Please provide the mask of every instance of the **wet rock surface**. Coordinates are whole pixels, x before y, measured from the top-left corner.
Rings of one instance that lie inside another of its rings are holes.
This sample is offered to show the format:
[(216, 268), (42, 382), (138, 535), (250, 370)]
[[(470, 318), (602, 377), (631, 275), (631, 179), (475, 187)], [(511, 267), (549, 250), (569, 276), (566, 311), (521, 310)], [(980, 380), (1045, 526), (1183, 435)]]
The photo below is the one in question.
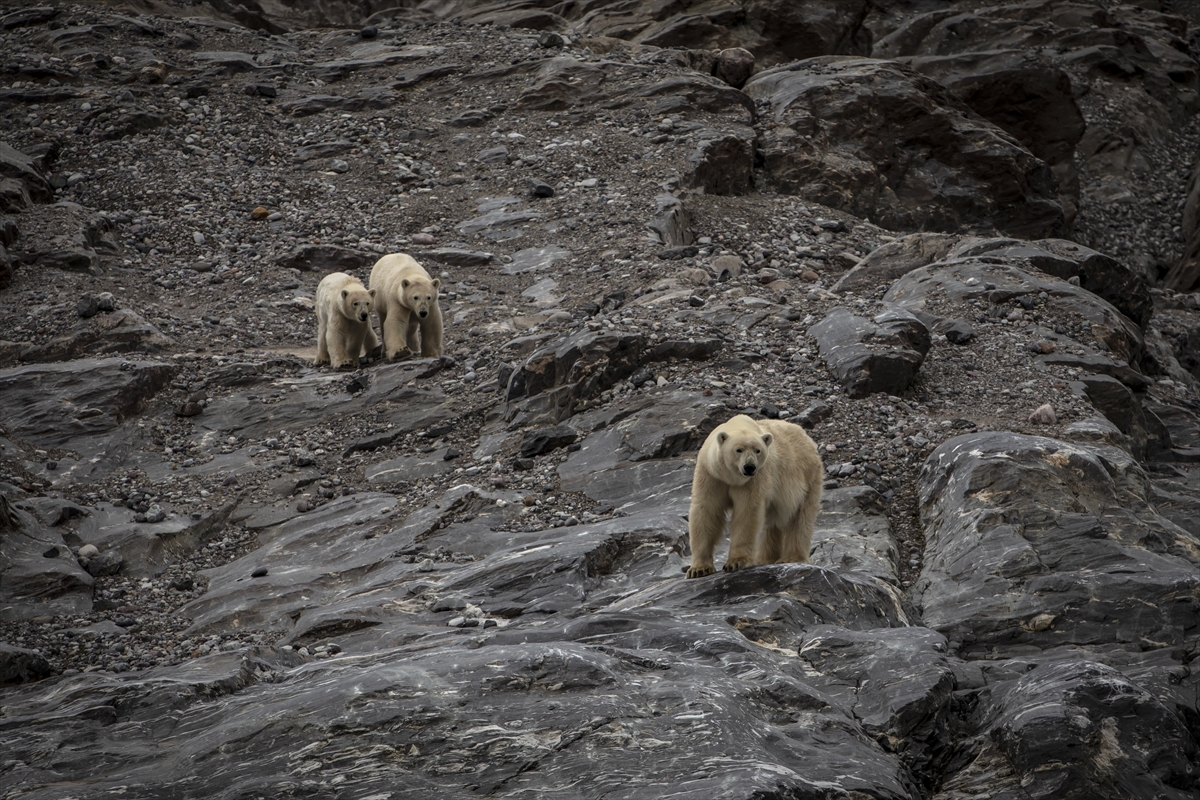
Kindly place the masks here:
[[(0, 7), (0, 694), (0, 793), (7, 797), (471, 797), (920, 798), (1199, 797), (1200, 301), (1195, 280), (1197, 68), (1189, 10), (1037, 2), (1018, 7), (765, 2), (734, 6), (425, 3), (380, 10), (357, 4), (164, 3)], [(736, 413), (802, 423), (817, 443), (827, 476), (809, 564), (761, 566), (689, 581), (687, 520), (694, 455), (710, 430)], [(330, 270), (366, 276), (380, 254), (408, 251), (440, 279), (444, 355), (387, 362), (370, 352), (355, 372), (315, 368), (314, 288)]]

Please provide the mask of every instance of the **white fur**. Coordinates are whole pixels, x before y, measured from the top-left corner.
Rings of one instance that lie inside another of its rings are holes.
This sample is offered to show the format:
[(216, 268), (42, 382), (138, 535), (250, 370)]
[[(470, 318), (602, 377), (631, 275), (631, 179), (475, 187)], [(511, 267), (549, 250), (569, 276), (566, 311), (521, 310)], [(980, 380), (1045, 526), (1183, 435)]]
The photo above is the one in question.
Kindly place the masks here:
[(366, 289), (359, 279), (342, 272), (334, 272), (324, 277), (318, 286), (315, 298), (315, 308), (318, 324), (316, 365), (329, 364), (336, 369), (348, 366), (358, 368), (360, 356), (366, 348), (368, 352), (379, 344), (371, 324), (370, 317), (376, 292)]
[(702, 446), (695, 466), (689, 520), (692, 561), (687, 577), (699, 577), (716, 572), (712, 556), (725, 528), (727, 514), (732, 512), (730, 551), (723, 571), (733, 571), (755, 564), (808, 562), (815, 519), (820, 507), (824, 468), (814, 442), (800, 426), (777, 420), (756, 421), (740, 414), (712, 431)]
[(377, 313), (380, 319), (385, 355), (390, 359), (404, 358), (420, 350), (422, 357), (439, 357), (443, 351), (443, 321), (438, 303), (439, 279), (431, 277), (423, 267), (407, 254), (396, 253), (383, 256), (373, 267), (369, 281), (372, 291), (378, 291)]

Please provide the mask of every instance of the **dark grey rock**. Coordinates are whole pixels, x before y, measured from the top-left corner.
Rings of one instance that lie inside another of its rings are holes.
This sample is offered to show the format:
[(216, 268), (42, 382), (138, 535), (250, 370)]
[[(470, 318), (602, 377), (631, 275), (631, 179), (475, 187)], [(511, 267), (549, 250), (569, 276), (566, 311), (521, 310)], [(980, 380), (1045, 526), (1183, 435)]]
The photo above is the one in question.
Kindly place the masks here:
[(34, 650), (17, 647), (0, 642), (0, 685), (10, 685), (40, 680), (52, 674), (52, 668), (48, 660), (40, 653)]
[(705, 141), (688, 157), (692, 170), (685, 179), (688, 184), (709, 194), (720, 195), (742, 195), (754, 190), (754, 155), (753, 138), (748, 130), (745, 136), (727, 135)]
[[(968, 729), (972, 736), (971, 756), (943, 780), (940, 796), (958, 798), (977, 796), (976, 787), (987, 785), (990, 796), (1069, 797), (1104, 799), (1186, 797), (1198, 790), (1194, 766), (1199, 750), (1186, 724), (1173, 710), (1115, 668), (1078, 656), (1071, 660), (1036, 667), (1019, 677), (982, 690)], [(1103, 740), (1103, 749), (1092, 744)]]
[(965, 320), (960, 318), (949, 320), (943, 325), (936, 326), (935, 330), (945, 336), (948, 341), (954, 344), (965, 344), (972, 340), (975, 334), (973, 326)]
[(545, 428), (527, 431), (522, 438), (519, 450), (521, 456), (527, 458), (538, 456), (566, 446), (578, 440), (578, 432), (565, 425), (559, 425), (552, 428)]
[[(53, 338), (40, 345), (23, 349), (20, 355), (21, 360), (27, 362), (56, 362), (88, 356), (101, 356), (116, 353), (135, 353), (156, 354), (168, 352), (176, 346), (176, 342), (132, 310), (122, 309), (110, 314), (90, 317), (79, 323), (64, 334)], [(97, 309), (100, 309), (100, 299), (96, 297)]]
[(85, 359), (61, 365), (38, 364), (0, 371), (0, 407), (6, 408), (4, 425), (8, 435), (42, 447), (61, 447), (78, 438), (111, 431), (141, 408), (169, 383), (177, 371), (177, 366), (150, 361), (127, 361), (115, 359)]
[[(927, 541), (922, 570), (916, 589), (926, 625), (945, 634), (960, 655), (983, 655), (995, 647), (1044, 649), (1057, 646), (1154, 641), (1168, 645), (1194, 637), (1200, 616), (1193, 600), (1200, 585), (1200, 565), (1195, 557), (1196, 535), (1167, 522), (1145, 501), (1146, 474), (1128, 454), (1110, 446), (1066, 443), (1046, 438), (994, 432), (963, 435), (945, 442), (927, 459), (919, 479), (921, 519)], [(1121, 505), (1118, 496), (1127, 493), (1138, 501)]]
[(356, 250), (335, 245), (302, 245), (278, 260), (278, 266), (285, 268), (294, 268), (304, 272), (312, 272), (325, 273), (337, 271), (351, 272), (368, 268), (378, 260), (378, 254)]
[(556, 194), (553, 186), (543, 181), (534, 179), (530, 179), (528, 183), (530, 194), (535, 197), (544, 198), (552, 197)]
[(825, 403), (819, 400), (812, 403), (789, 421), (799, 424), (808, 429), (811, 429), (821, 422), (831, 417), (833, 413), (832, 407)]
[(823, 320), (808, 331), (817, 340), (822, 358), (851, 397), (862, 397), (874, 392), (901, 394), (915, 378), (931, 345), (929, 331), (919, 319), (902, 309), (888, 310), (871, 320), (856, 316), (847, 309), (838, 307), (830, 311)]
[(88, 559), (85, 568), (89, 574), (95, 577), (102, 577), (115, 575), (120, 572), (124, 561), (123, 557), (119, 551), (114, 549), (108, 549), (93, 557)]
[[(945, 87), (894, 62), (842, 57), (807, 60), (757, 73), (746, 83), (745, 92), (756, 100), (769, 101), (776, 127), (760, 138), (766, 179), (780, 190), (847, 211), (892, 229), (956, 231), (979, 225), (992, 225), (1010, 235), (1030, 238), (1058, 235), (1066, 225), (1051, 170), (997, 127), (974, 114)], [(904, 163), (904, 170), (884, 170), (875, 154), (882, 149), (893, 154), (886, 164)]]
[(1091, 335), (1119, 359), (1135, 364), (1143, 349), (1143, 334), (1138, 326), (1109, 303), (1094, 294), (1062, 280), (983, 256), (950, 259), (912, 270), (899, 279), (884, 296), (884, 302), (900, 306), (916, 314), (927, 312), (930, 299), (940, 293), (954, 300), (968, 302), (973, 299), (988, 305), (1007, 303), (1024, 296), (1040, 297), (1045, 292), (1044, 313), (1055, 319), (1079, 318), (1087, 322)]
[(853, 291), (867, 291), (883, 286), (890, 286), (897, 279), (911, 270), (939, 261), (949, 253), (962, 237), (955, 234), (920, 232), (906, 235), (880, 246), (869, 253), (831, 288), (834, 292)]
[(647, 225), (658, 237), (663, 244), (672, 247), (683, 247), (693, 244), (694, 236), (691, 229), (691, 215), (680, 199), (669, 193), (659, 194), (655, 199), (657, 210), (655, 218)]
[(495, 255), (489, 252), (475, 251), (451, 247), (444, 247), (421, 251), (420, 257), (424, 260), (460, 267), (474, 267), (489, 264), (496, 260)]
[(36, 616), (85, 613), (91, 609), (93, 581), (71, 554), (59, 530), (47, 527), (26, 511), (13, 505), (5, 498), (0, 503), (0, 529), (4, 533), (0, 538), (0, 621), (26, 620)]

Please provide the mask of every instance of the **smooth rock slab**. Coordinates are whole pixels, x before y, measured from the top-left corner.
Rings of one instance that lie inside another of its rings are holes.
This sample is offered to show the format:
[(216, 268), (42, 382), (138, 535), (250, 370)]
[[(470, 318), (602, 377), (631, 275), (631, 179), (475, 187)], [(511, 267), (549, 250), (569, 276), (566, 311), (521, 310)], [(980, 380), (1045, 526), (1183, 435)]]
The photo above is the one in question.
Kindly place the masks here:
[(1148, 477), (1126, 452), (1103, 445), (1071, 444), (1053, 439), (1000, 432), (965, 435), (946, 441), (928, 458), (919, 476), (920, 510), (926, 545), (921, 575), (914, 589), (926, 625), (945, 634), (959, 654), (974, 656), (1018, 646), (1042, 649), (1063, 645), (1119, 645), (1148, 648), (1178, 646), (1200, 634), (1200, 532), (1184, 530), (1155, 512), (1147, 498)]
[(0, 371), (0, 408), (4, 408), (4, 426), (9, 436), (42, 447), (70, 447), (72, 441), (84, 436), (110, 432), (119, 426), (123, 420), (135, 413), (169, 383), (178, 370), (178, 366), (151, 361), (128, 361), (112, 358), (108, 359), (87, 359), (52, 365), (38, 364)]
[(1200, 786), (1196, 765), (1200, 749), (1184, 721), (1160, 701), (1112, 667), (1082, 659), (1037, 667), (1018, 679), (1005, 682), (983, 692), (970, 722), (974, 734), (962, 756), (969, 760), (962, 769), (946, 777), (935, 800), (981, 800), (998, 797), (1069, 798), (1107, 800), (1185, 800), (1196, 796)]
[(58, 529), (46, 527), (30, 513), (18, 507), (11, 510), (16, 523), (15, 527), (0, 528), (0, 621), (24, 620), (43, 615), (55, 616), (85, 613), (91, 610), (93, 580), (76, 560)]

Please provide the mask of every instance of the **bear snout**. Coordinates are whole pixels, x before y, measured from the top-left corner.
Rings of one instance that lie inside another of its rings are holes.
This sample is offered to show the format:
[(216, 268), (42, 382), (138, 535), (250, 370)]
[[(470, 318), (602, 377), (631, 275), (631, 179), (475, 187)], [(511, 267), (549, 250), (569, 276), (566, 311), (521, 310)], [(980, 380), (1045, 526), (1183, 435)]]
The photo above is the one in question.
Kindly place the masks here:
[(428, 314), (428, 311), (423, 310), (418, 312), (418, 316), (421, 318), (425, 318)]
[(756, 465), (752, 463), (747, 463), (743, 465), (742, 470), (743, 475), (750, 477), (754, 476), (756, 472)]
[(358, 316), (360, 322), (366, 322), (369, 318), (369, 313), (360, 313)]

